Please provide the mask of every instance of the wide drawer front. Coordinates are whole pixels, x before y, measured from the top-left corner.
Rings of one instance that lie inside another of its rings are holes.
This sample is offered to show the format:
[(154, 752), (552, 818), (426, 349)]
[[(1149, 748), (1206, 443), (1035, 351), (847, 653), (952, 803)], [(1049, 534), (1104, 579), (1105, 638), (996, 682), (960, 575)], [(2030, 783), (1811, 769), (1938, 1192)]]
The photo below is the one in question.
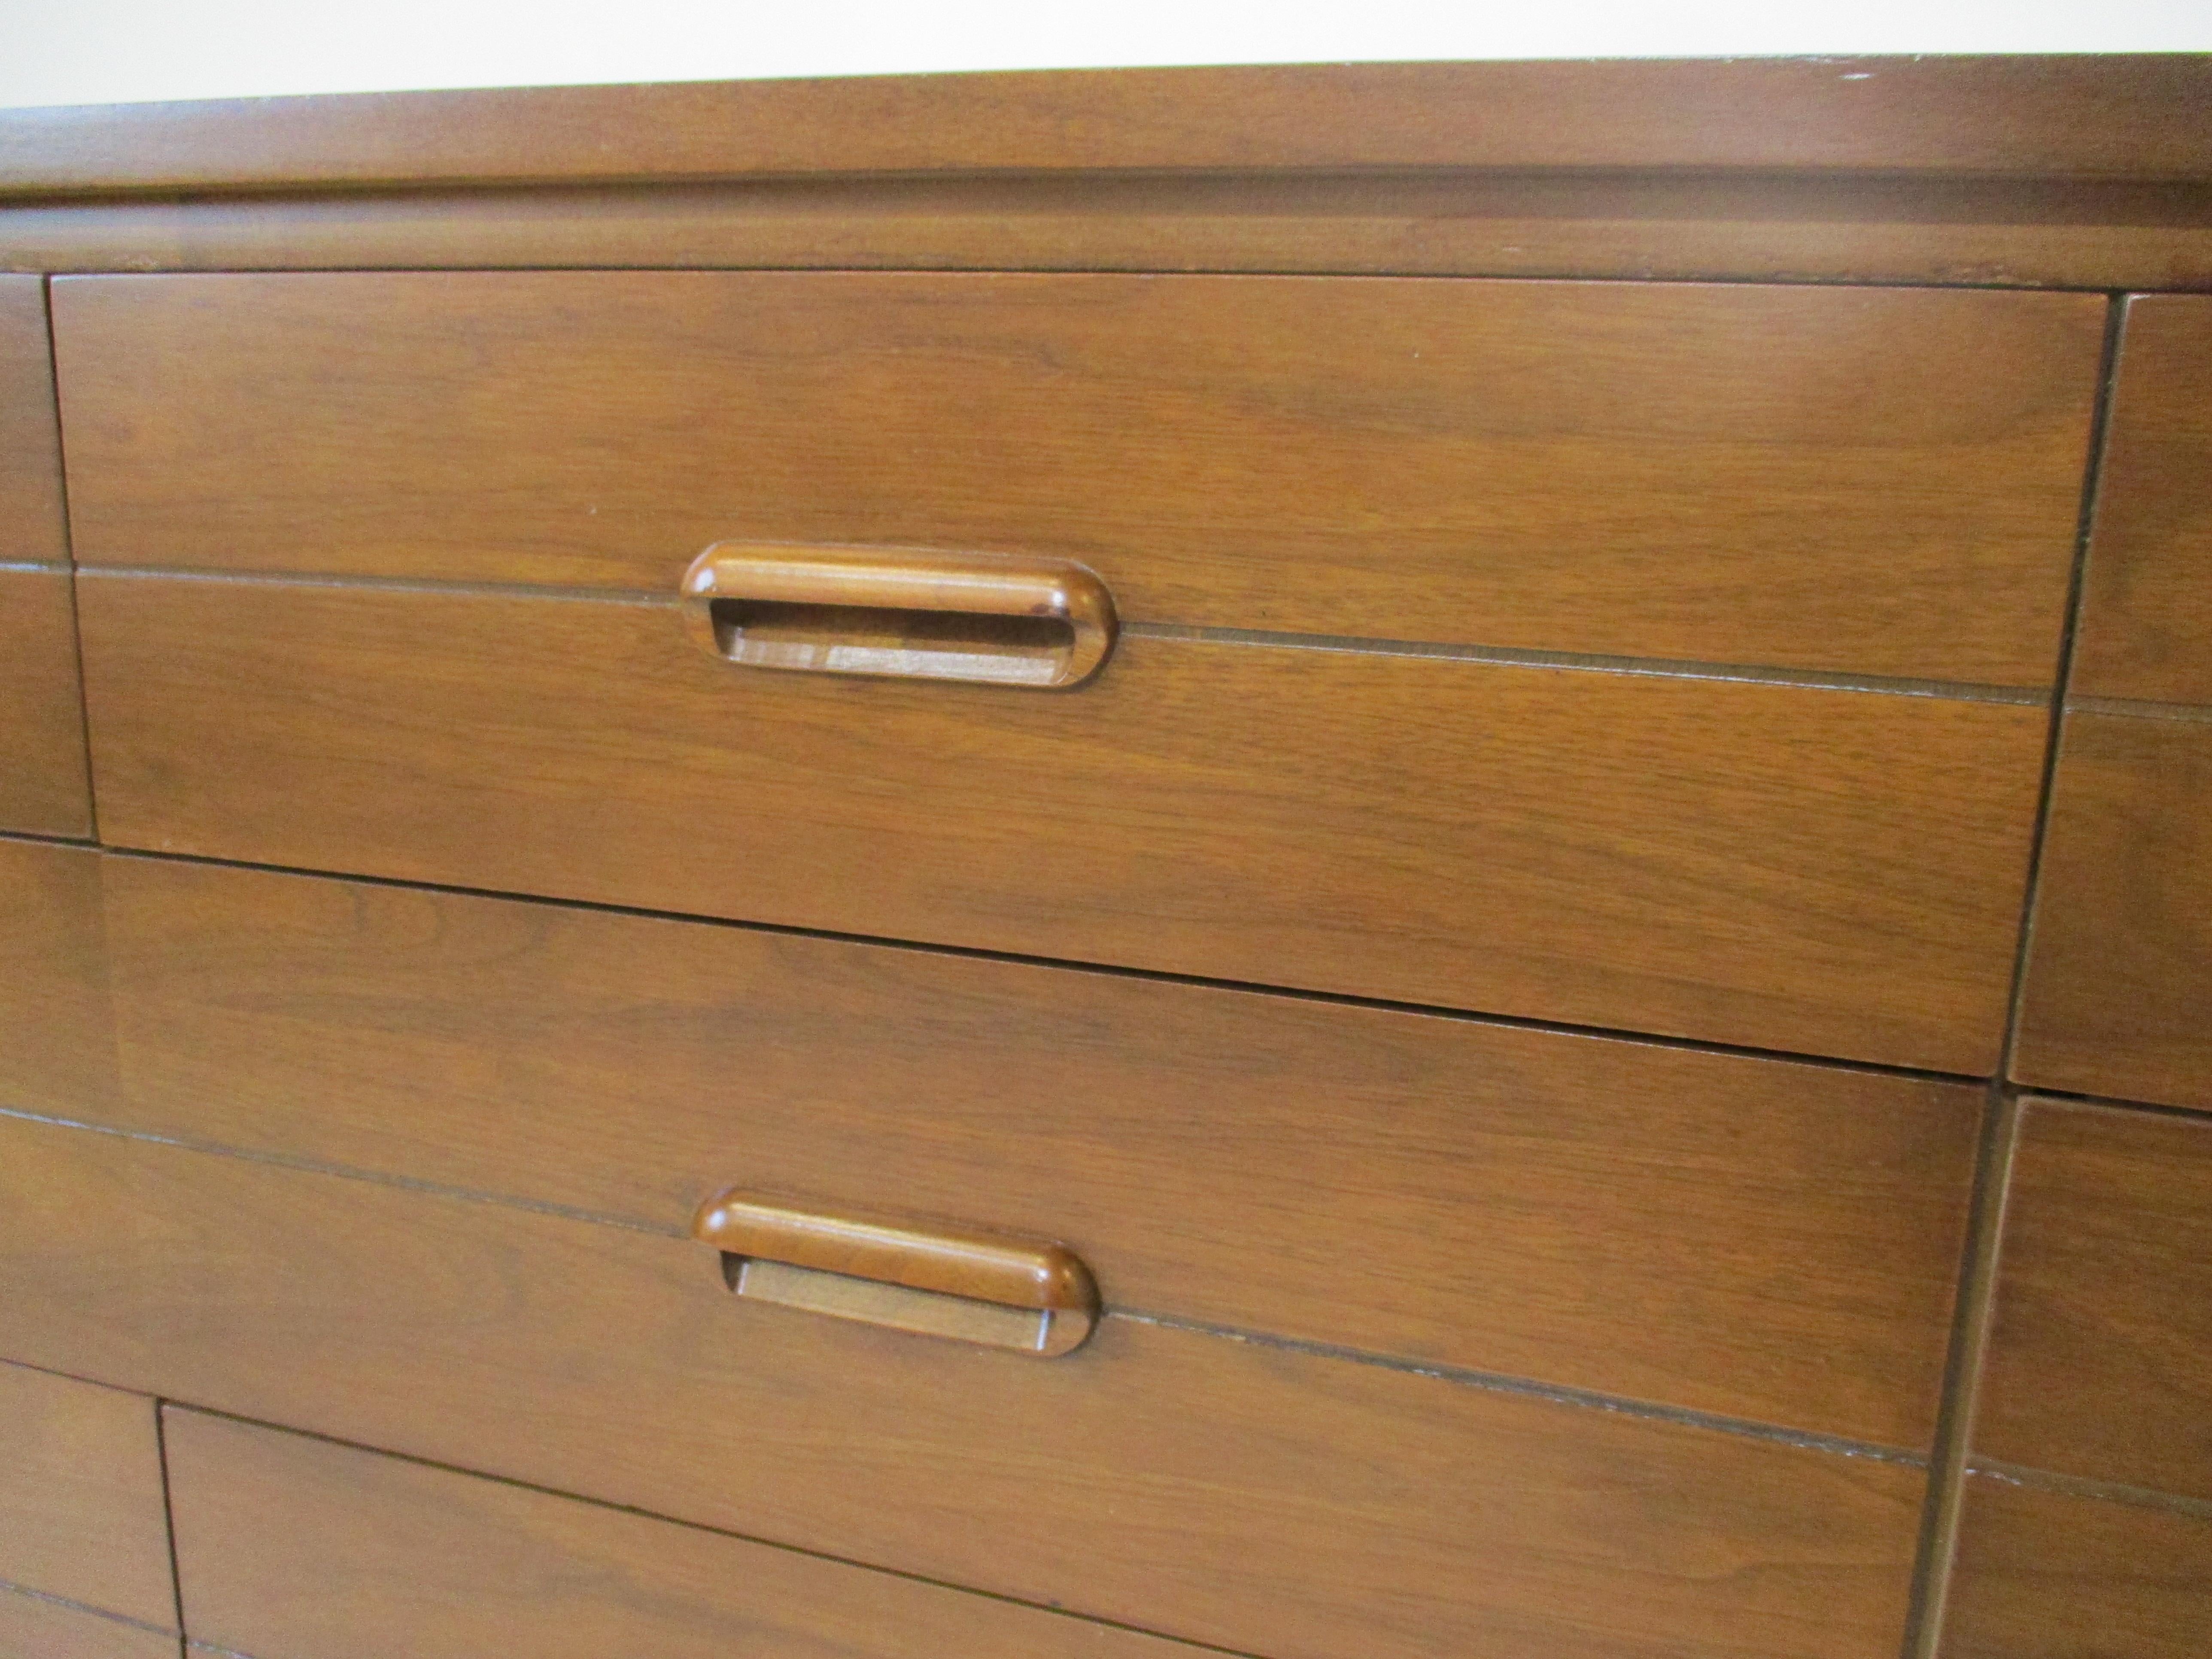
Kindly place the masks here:
[(1047, 275), (559, 272), (65, 277), (53, 291), (79, 557), (88, 563), (581, 584), (665, 592), (702, 546), (726, 539), (890, 543), (1066, 555), (1096, 567), (1135, 622), (1418, 640), (2041, 686), (2053, 675), (2106, 307), (2092, 295), (1638, 283)]
[(193, 1641), (261, 1659), (331, 1659), (352, 1654), (454, 1659), (522, 1651), (545, 1659), (605, 1659), (616, 1654), (697, 1659), (1173, 1659), (1193, 1651), (1160, 1639), (301, 1437), (170, 1407), (164, 1422), (179, 1540), (178, 1574)]
[[(5, 1635), (9, 1608), (23, 1620), (35, 1617), (10, 1599), (20, 1594), (52, 1598), (165, 1632), (177, 1629), (161, 1450), (154, 1400), (18, 1364), (0, 1363), (0, 1635)], [(0, 1289), (0, 1305), (7, 1309), (0, 1341), (11, 1355), (17, 1351), (11, 1297)], [(44, 1647), (0, 1645), (0, 1652), (44, 1656)], [(95, 1621), (82, 1639), (91, 1641), (105, 1633)]]
[(1130, 634), (1092, 683), (1065, 694), (733, 668), (692, 645), (672, 603), (103, 574), (79, 583), (104, 836), (132, 846), (1092, 961), (1972, 1073), (1995, 1067), (2047, 726), (2040, 699), (1989, 700)]
[(732, 1299), (702, 1247), (636, 1230), (15, 1119), (0, 1122), (0, 1260), (21, 1343), (168, 1396), (1072, 1611), (1285, 1659), (1514, 1655), (1569, 1647), (1592, 1655), (1889, 1656), (1901, 1640), (1925, 1474), (1914, 1464), (1531, 1395), (1115, 1316), (1070, 1358), (1041, 1362)]
[(563, 1206), (681, 1234), (703, 1197), (732, 1182), (836, 1208), (902, 1211), (1069, 1243), (1091, 1265), (1111, 1305), (1918, 1449), (1931, 1437), (1981, 1101), (1970, 1087), (1326, 1003), (445, 893), (111, 856), (100, 864), (123, 1073), (119, 1098), (76, 1113), (140, 1131)]

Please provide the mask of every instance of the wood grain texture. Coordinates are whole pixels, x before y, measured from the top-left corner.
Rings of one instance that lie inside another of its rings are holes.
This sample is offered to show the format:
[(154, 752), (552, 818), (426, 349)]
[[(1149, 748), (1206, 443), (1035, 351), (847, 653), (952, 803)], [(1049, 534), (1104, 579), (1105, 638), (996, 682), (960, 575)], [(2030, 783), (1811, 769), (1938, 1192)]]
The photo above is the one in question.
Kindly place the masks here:
[[(151, 1399), (15, 1364), (0, 1363), (0, 1581), (171, 1630), (178, 1627), (155, 1402)], [(11, 1321), (0, 1340), (15, 1347)]]
[(115, 1045), (108, 988), (99, 854), (87, 849), (0, 838), (0, 1108), (64, 1117), (97, 1117), (110, 1103), (115, 1087)]
[(1861, 1659), (1894, 1654), (1901, 1635), (1924, 1475), (1916, 1468), (1589, 1409), (1115, 1317), (1079, 1354), (1048, 1364), (732, 1299), (702, 1247), (639, 1231), (76, 1130), (0, 1121), (0, 1272), (20, 1341), (118, 1381), (159, 1382), (164, 1395), (995, 1592), (1289, 1659), (1529, 1654)]
[(62, 471), (44, 282), (33, 276), (0, 276), (0, 562), (68, 563), (69, 554), (62, 494)]
[(0, 1587), (0, 1652), (24, 1659), (182, 1659), (179, 1637), (162, 1634), (93, 1613), (45, 1601)]
[(166, 1413), (185, 1598), (198, 1639), (270, 1659), (339, 1659), (349, 1655), (465, 1659), (520, 1650), (544, 1659), (603, 1659), (617, 1652), (673, 1659), (1170, 1659), (1190, 1650), (1150, 1637), (349, 1448), (173, 1407)]
[(2023, 1487), (1991, 1474), (1970, 1475), (1940, 1655), (1942, 1659), (2197, 1659), (2212, 1629), (2212, 1522), (2172, 1512)]
[(103, 866), (128, 1088), (103, 1122), (593, 1212), (677, 1234), (701, 1196), (732, 1175), (799, 1197), (883, 1204), (1070, 1240), (1093, 1265), (1115, 1304), (1917, 1448), (1930, 1437), (1979, 1105), (1964, 1087), (1272, 996), (304, 877), (116, 858)]
[(2039, 707), (1129, 635), (1089, 687), (1049, 698), (972, 686), (752, 673), (708, 659), (686, 639), (675, 606), (332, 586), (100, 576), (80, 582), (103, 835), (120, 845), (598, 901), (1341, 992), (1976, 1074), (1995, 1066), (2046, 726)]
[(1127, 620), (1567, 650), (2039, 686), (2053, 674), (2106, 308), (2097, 295), (1716, 286), (1024, 275), (548, 272), (66, 278), (55, 284), (78, 557), (88, 563), (602, 585), (669, 593), (700, 550), (722, 539), (899, 544), (1076, 558), (1099, 572)]
[(2212, 705), (2212, 296), (2136, 296), (2127, 302), (2121, 357), (2103, 462), (2071, 686), (2079, 694)]
[(2212, 1499), (2212, 1124), (2203, 1120), (2037, 1100), (2024, 1107), (1996, 1279), (1995, 1317), (1972, 1442), (1978, 1454), (2081, 1477)]
[(1850, 175), (1428, 172), (1349, 174), (1178, 173), (787, 179), (703, 185), (341, 191), (333, 193), (88, 200), (0, 207), (0, 270), (108, 271), (579, 267), (1214, 271), (1960, 284), (2118, 289), (2212, 285), (2212, 189), (2195, 185)]
[(10, 111), (0, 117), (0, 194), (267, 188), (284, 185), (711, 178), (821, 173), (1401, 167), (1796, 169), (2144, 178), (2211, 175), (2212, 69), (2197, 54), (1322, 65), (1058, 71), (374, 94)]
[(2212, 720), (2150, 718), (2074, 711), (2066, 715), (2039, 887), (2014, 1077), (2034, 1085), (2196, 1107), (2212, 1107)]
[(86, 836), (91, 833), (91, 805), (70, 574), (66, 569), (0, 569), (0, 829), (54, 836)]

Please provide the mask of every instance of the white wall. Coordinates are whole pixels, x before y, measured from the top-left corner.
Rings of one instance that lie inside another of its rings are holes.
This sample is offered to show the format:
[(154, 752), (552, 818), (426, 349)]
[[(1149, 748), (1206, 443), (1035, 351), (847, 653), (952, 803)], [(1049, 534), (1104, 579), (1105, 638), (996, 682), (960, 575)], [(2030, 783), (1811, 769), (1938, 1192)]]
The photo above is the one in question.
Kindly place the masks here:
[(1455, 58), (2212, 49), (2212, 0), (1683, 0), (1667, 5), (1630, 0), (0, 0), (0, 106), (403, 88), (1138, 64)]

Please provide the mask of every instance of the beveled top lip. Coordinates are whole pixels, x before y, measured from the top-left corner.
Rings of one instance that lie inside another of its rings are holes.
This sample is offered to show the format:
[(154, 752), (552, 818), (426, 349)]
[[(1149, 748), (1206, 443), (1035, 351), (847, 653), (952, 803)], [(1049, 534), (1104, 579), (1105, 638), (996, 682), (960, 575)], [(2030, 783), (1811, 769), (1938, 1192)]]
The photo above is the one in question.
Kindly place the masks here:
[(169, 193), (697, 182), (826, 176), (1411, 171), (1809, 172), (2212, 182), (2212, 53), (1505, 61), (1088, 70), (386, 93), (0, 110), (0, 199)]

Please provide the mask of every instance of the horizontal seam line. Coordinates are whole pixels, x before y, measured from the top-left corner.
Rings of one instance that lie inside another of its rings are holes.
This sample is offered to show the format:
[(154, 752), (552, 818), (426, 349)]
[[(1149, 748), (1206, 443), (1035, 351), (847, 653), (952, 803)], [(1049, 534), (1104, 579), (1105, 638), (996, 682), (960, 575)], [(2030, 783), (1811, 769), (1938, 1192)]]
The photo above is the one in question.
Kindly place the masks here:
[(92, 1616), (174, 1640), (179, 1634), (174, 1628), (151, 1624), (112, 1610), (4, 1579), (0, 1579), (0, 1591)]
[(1948, 1083), (1986, 1081), (1987, 1074), (1841, 1057), (1820, 1053), (1758, 1047), (1582, 1023), (1138, 967), (720, 916), (523, 891), (466, 886), (345, 871), (272, 864), (137, 847), (117, 842), (83, 842), (0, 833), (0, 842), (19, 839), (87, 850), (112, 857), (347, 882), (404, 891), (440, 894), (802, 939), (1075, 973), (1456, 1021), (1492, 1027), (1559, 1035), (1591, 1036), (1683, 1052), (1773, 1060), (1860, 1074)]
[(2197, 1520), (2212, 1521), (2212, 1501), (2133, 1485), (2075, 1475), (1975, 1455), (1968, 1460), (1968, 1472), (2032, 1490), (2183, 1515)]
[(65, 562), (31, 561), (0, 561), (0, 574), (70, 574), (76, 567)]
[(1313, 1357), (1407, 1373), (1492, 1393), (1528, 1398), (1556, 1405), (1703, 1429), (1808, 1449), (1922, 1468), (1929, 1465), (1926, 1455), (1901, 1448), (1683, 1407), (1673, 1407), (1512, 1376), (1121, 1308), (1108, 1308), (1103, 1316)]
[(2212, 723), (2212, 705), (2142, 699), (2082, 696), (2068, 697), (2065, 706), (2066, 712), (2094, 714), (2118, 717)]
[[(1591, 1390), (1109, 1305), (1102, 1316), (1334, 1361), (1356, 1364), (1558, 1405), (1715, 1431), (1809, 1449), (1925, 1468), (1924, 1455), (1851, 1438), (1620, 1397)], [(274, 1153), (0, 1106), (0, 1118), (105, 1135), (121, 1139), (477, 1204), (522, 1210), (587, 1224), (605, 1225), (681, 1243), (692, 1243), (689, 1232), (583, 1209)]]
[[(1226, 628), (1125, 620), (1121, 629), (1127, 636), (1176, 641), (1429, 659), (1501, 665), (1751, 684), (2034, 707), (2048, 705), (2050, 691), (2038, 688), (1690, 659), (1492, 646), (1480, 644)], [(472, 597), (524, 598), (673, 609), (682, 602), (674, 595), (654, 591), (569, 585), (453, 581), (362, 575), (113, 566), (79, 566), (83, 576)]]
[(2048, 706), (2051, 692), (2036, 688), (1707, 661), (1452, 643), (1130, 622), (1123, 631), (1140, 637), (1365, 654), (1408, 656), (1508, 665), (1664, 678), (1777, 684), (1803, 688), (2040, 707)]

